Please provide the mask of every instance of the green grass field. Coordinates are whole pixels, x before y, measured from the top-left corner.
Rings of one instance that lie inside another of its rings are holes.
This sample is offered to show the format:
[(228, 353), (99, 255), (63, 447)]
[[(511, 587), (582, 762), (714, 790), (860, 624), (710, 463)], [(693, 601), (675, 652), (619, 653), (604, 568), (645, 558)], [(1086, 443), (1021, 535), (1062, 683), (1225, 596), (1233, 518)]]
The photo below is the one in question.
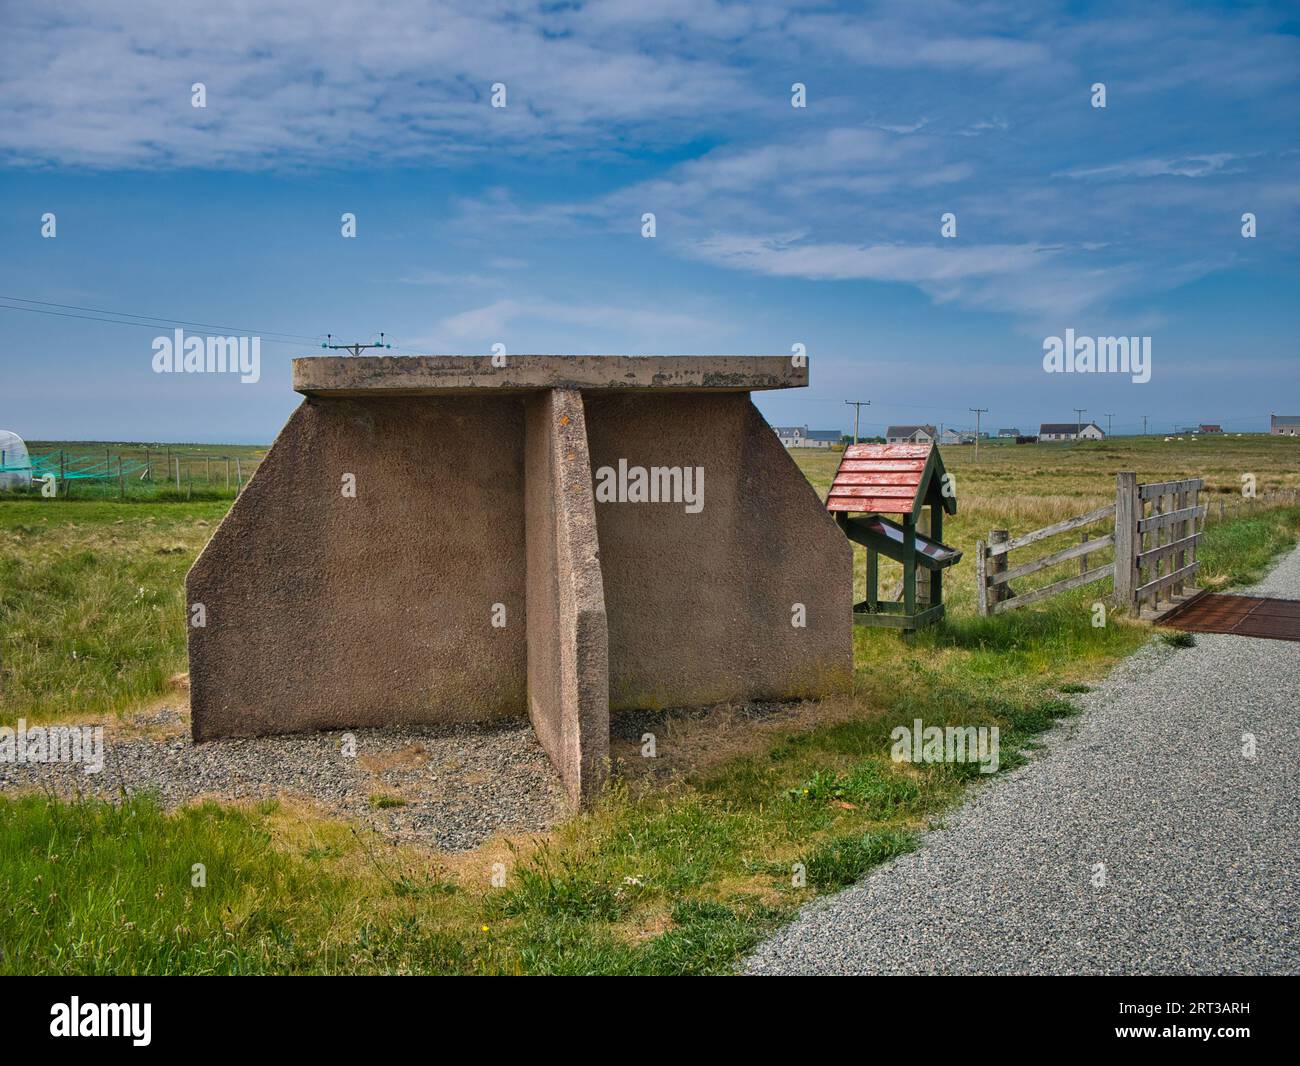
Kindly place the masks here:
[[(973, 566), (970, 555), (950, 573), (947, 621), (908, 640), (890, 631), (858, 628), (854, 696), (802, 707), (795, 720), (754, 726), (740, 747), (696, 726), (698, 753), (667, 786), (622, 777), (593, 811), (570, 819), (549, 834), (491, 841), (475, 853), (451, 856), (383, 843), (373, 835), (281, 803), (233, 807), (208, 804), (166, 813), (146, 796), (118, 806), (34, 796), (0, 798), (0, 973), (727, 973), (743, 952), (811, 897), (850, 883), (880, 861), (907, 850), (979, 776), (972, 764), (898, 765), (888, 759), (888, 730), (919, 715), (929, 724), (999, 725), (1003, 768), (1011, 767), (1056, 718), (1076, 713), (1069, 700), (1151, 636), (1149, 630), (1117, 617), (1094, 628), (1091, 607), (1107, 590), (1099, 585), (1065, 594), (1042, 606), (982, 620), (974, 614)], [(76, 718), (183, 699), (173, 680), (185, 669), (182, 577), (226, 508), (229, 500), (31, 499), (0, 496), (0, 721)], [(1141, 481), (1204, 475), (1213, 498), (1240, 499), (1241, 474), (1255, 474), (1259, 492), (1300, 488), (1300, 443), (1260, 437), (1166, 443), (1157, 438), (1076, 446), (993, 447), (945, 449), (943, 458), (957, 478), (959, 512), (943, 539), (968, 552), (991, 527), (1021, 533), (1110, 501), (1116, 470), (1137, 470)], [(1202, 580), (1213, 585), (1250, 582), (1300, 534), (1300, 507), (1239, 506), (1207, 527)], [(813, 485), (824, 493), (839, 455), (795, 453)], [(504, 889), (489, 885), (490, 865), (501, 860), (510, 870)], [(192, 885), (194, 863), (206, 867), (206, 886)], [(796, 862), (806, 870), (806, 884), (792, 883)]]

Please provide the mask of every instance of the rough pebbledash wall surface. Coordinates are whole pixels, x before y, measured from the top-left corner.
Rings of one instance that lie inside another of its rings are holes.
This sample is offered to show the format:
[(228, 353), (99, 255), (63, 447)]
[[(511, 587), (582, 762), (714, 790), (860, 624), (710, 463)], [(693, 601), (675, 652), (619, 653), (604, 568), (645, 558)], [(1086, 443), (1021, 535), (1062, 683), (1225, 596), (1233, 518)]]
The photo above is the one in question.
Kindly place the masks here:
[(578, 803), (597, 792), (607, 773), (609, 752), (608, 637), (582, 398), (576, 391), (556, 389), (528, 399), (525, 436), (528, 647), (528, 705), (530, 719), (542, 745), (558, 769), (573, 802)]
[[(706, 704), (734, 699), (812, 696), (849, 688), (852, 674), (852, 548), (747, 394), (629, 395), (591, 392), (585, 396), (592, 469), (616, 468), (620, 459), (637, 467), (689, 467), (703, 469), (703, 506), (693, 515), (682, 504), (609, 502), (596, 505), (610, 637), (610, 698), (613, 709)], [(794, 604), (804, 605), (806, 627), (792, 626)]]
[[(205, 605), (206, 627), (189, 629), (192, 726), (196, 739), (352, 726), (375, 726), (483, 719), (524, 713), (526, 681), (523, 495), (523, 400), (515, 397), (305, 401), (297, 410), (187, 577), (187, 599)], [(491, 627), (491, 606), (503, 603), (509, 624), (503, 629)], [(341, 495), (345, 472), (356, 477), (356, 498)]]
[[(594, 796), (607, 772), (609, 708), (680, 706), (738, 699), (816, 696), (848, 687), (852, 670), (851, 547), (750, 400), (748, 389), (801, 386), (808, 374), (782, 358), (516, 357), (507, 374), (476, 358), (296, 360), (294, 377), (308, 394), (186, 578), (189, 605), (204, 605), (207, 626), (189, 629), (192, 718), (195, 739), (344, 727), (424, 724), (528, 714), (575, 803)], [(703, 506), (689, 514), (682, 502), (595, 502), (592, 483), (600, 467), (620, 462), (636, 467), (703, 468)], [(343, 475), (355, 477), (355, 498), (343, 493)], [(795, 605), (802, 605), (806, 626), (791, 625)]]

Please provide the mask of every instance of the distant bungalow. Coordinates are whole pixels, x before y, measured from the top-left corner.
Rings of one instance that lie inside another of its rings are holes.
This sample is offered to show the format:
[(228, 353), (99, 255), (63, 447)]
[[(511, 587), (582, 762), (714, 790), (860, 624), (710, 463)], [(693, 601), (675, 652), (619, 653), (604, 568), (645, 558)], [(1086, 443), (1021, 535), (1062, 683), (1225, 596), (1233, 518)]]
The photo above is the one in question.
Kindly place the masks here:
[(1040, 425), (1039, 439), (1046, 441), (1053, 440), (1073, 440), (1077, 439), (1098, 440), (1104, 439), (1106, 434), (1099, 428), (1095, 422), (1090, 422), (1081, 426), (1077, 423), (1044, 423)]
[(841, 440), (842, 435), (840, 430), (811, 430), (806, 426), (772, 427), (781, 442), (786, 448), (818, 448), (827, 449)]
[(892, 425), (887, 427), (886, 434), (887, 443), (893, 444), (914, 443), (933, 443), (937, 435), (936, 426), (927, 424), (918, 425)]

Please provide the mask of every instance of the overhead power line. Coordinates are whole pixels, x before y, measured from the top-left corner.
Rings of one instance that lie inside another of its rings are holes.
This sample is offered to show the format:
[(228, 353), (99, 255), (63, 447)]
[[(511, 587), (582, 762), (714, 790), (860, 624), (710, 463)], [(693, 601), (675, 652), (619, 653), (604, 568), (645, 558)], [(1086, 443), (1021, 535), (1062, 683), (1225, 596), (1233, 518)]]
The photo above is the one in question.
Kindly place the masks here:
[[(156, 330), (170, 330), (179, 327), (192, 327), (196, 335), (213, 336), (212, 331), (220, 331), (224, 334), (240, 334), (260, 337), (264, 343), (300, 348), (308, 344), (314, 347), (327, 340), (329, 335), (308, 335), (215, 324), (162, 316), (144, 315), (76, 305), (14, 297), (0, 294), (0, 305), (0, 310), (24, 311), (43, 315)], [(393, 348), (390, 343), (384, 347)], [(400, 348), (396, 351), (410, 351)]]
[[(255, 334), (263, 337), (272, 336), (293, 340), (319, 343), (321, 337), (294, 334), (282, 331), (254, 329), (201, 322), (161, 316), (121, 312), (104, 309), (0, 295), (0, 300), (6, 300), (20, 304), (33, 304), (42, 307), (60, 308), (66, 311), (80, 311), (113, 316), (118, 319), (140, 319), (173, 325), (194, 326), (205, 329), (221, 330), (233, 333)], [(35, 310), (35, 308), (20, 308), (13, 309), (26, 310)]]
[[(66, 318), (78, 319), (105, 324), (113, 324), (150, 329), (156, 332), (161, 329), (171, 329), (175, 327), (170, 324), (125, 321), (121, 319), (105, 318), (25, 307), (21, 307), (0, 303), (0, 310), (8, 310), (23, 311)], [(304, 346), (304, 341), (278, 339), (274, 337), (261, 337), (265, 343), (283, 345), (300, 348)], [(228, 333), (243, 333), (260, 336), (256, 331), (248, 331), (229, 329)], [(194, 332), (196, 336), (210, 336), (215, 335), (207, 331), (199, 330)]]

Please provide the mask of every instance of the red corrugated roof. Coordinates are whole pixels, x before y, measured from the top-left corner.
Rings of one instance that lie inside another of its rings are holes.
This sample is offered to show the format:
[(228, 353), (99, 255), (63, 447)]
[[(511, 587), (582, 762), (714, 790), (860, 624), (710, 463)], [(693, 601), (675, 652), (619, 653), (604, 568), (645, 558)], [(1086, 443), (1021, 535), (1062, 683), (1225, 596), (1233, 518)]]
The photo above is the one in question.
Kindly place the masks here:
[(829, 511), (907, 514), (911, 512), (933, 444), (859, 444), (847, 446), (831, 487), (827, 505)]

